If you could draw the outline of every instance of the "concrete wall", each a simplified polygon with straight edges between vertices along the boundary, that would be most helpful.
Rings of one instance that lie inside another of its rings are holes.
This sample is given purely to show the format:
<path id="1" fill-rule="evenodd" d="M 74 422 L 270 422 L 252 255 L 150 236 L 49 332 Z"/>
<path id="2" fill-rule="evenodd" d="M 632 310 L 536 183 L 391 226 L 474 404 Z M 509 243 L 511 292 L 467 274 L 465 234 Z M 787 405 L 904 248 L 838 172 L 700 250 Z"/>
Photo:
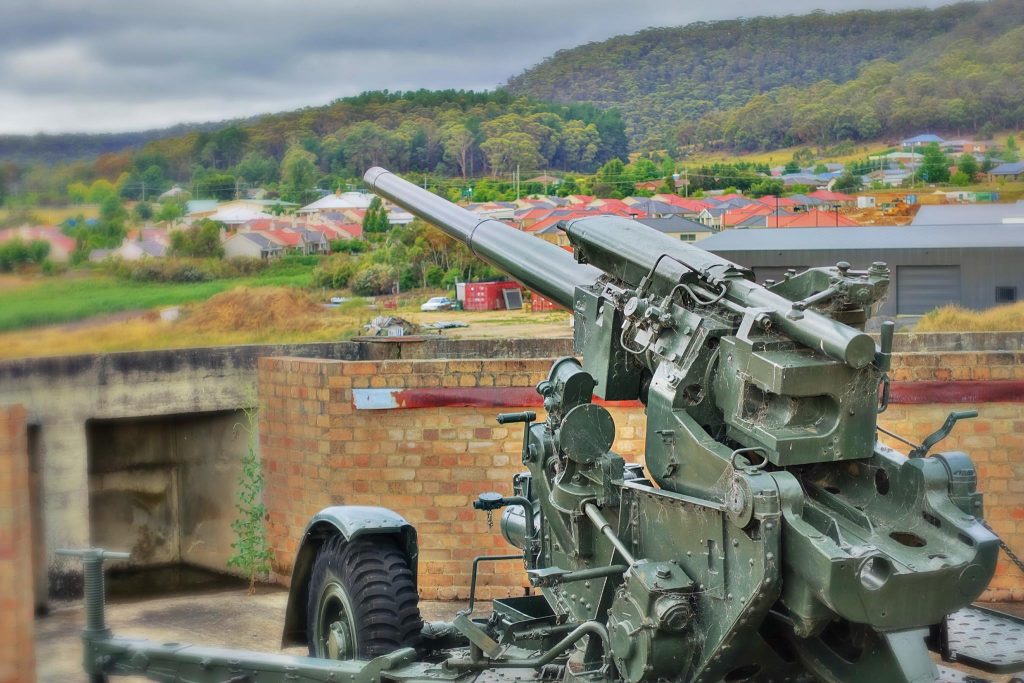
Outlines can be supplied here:
<path id="1" fill-rule="evenodd" d="M 33 605 L 32 542 L 26 414 L 22 407 L 0 407 L 0 683 L 30 683 L 35 680 Z"/>
<path id="2" fill-rule="evenodd" d="M 41 604 L 48 594 L 71 597 L 81 592 L 80 571 L 76 563 L 53 555 L 53 550 L 60 547 L 85 547 L 92 541 L 89 507 L 90 490 L 88 424 L 100 421 L 237 411 L 255 405 L 256 360 L 262 356 L 302 356 L 337 359 L 458 357 L 462 355 L 532 357 L 569 353 L 568 340 L 484 341 L 470 342 L 443 339 L 427 342 L 375 343 L 348 342 L 282 345 L 253 345 L 27 359 L 0 362 L 0 404 L 24 404 L 33 434 L 33 461 L 38 464 L 39 500 L 43 522 L 39 531 L 42 561 L 38 565 Z M 197 555 L 191 559 L 205 564 L 213 559 Z M 182 491 L 193 492 L 192 485 Z"/>
<path id="3" fill-rule="evenodd" d="M 304 525 L 317 510 L 330 504 L 383 505 L 394 509 L 419 528 L 421 549 L 420 588 L 423 598 L 464 598 L 468 595 L 470 564 L 475 555 L 510 552 L 508 545 L 469 504 L 479 493 L 491 490 L 510 493 L 512 475 L 520 471 L 521 428 L 500 427 L 493 421 L 496 413 L 538 406 L 532 387 L 547 374 L 551 359 L 516 360 L 348 362 L 268 358 L 260 361 L 260 433 L 275 576 L 286 583 Z M 960 425 L 939 450 L 966 450 L 978 467 L 981 489 L 986 492 L 986 518 L 1011 547 L 1024 549 L 1024 352 L 901 353 L 894 358 L 893 406 L 880 419 L 882 425 L 918 442 L 941 424 L 950 410 L 977 407 L 982 417 Z M 615 449 L 629 459 L 642 458 L 646 420 L 641 406 L 611 408 L 617 427 Z M 481 597 L 520 594 L 525 584 L 520 565 L 509 563 L 483 567 Z M 998 573 L 985 597 L 991 600 L 1024 600 L 1024 577 L 1001 557 Z M 368 403 L 360 389 L 392 389 L 392 409 L 380 409 L 380 395 Z M 454 405 L 437 405 L 455 396 Z"/>

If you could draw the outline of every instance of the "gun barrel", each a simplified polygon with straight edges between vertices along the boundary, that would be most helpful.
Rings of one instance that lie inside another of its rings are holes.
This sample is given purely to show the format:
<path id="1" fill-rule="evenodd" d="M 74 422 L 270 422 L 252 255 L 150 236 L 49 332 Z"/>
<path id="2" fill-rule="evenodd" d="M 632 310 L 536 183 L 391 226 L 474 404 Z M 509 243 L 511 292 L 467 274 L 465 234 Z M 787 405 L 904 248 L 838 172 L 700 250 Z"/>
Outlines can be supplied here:
<path id="1" fill-rule="evenodd" d="M 414 215 L 434 225 L 453 238 L 467 244 L 474 254 L 521 282 L 527 287 L 571 310 L 573 306 L 575 287 L 593 284 L 603 273 L 591 266 L 576 263 L 571 254 L 555 245 L 529 235 L 494 219 L 485 219 L 399 177 L 383 168 L 373 166 L 363 176 L 375 193 L 404 208 Z"/>

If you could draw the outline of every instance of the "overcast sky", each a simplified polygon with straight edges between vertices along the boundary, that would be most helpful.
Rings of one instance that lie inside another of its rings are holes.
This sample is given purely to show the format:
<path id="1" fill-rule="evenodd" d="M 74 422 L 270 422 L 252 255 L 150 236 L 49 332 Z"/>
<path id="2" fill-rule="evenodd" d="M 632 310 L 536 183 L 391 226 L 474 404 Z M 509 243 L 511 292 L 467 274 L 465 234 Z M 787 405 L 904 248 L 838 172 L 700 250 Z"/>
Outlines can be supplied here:
<path id="1" fill-rule="evenodd" d="M 479 0 L 178 0 L 4 0 L 0 5 L 0 133 L 125 131 L 283 111 L 373 89 L 459 88 L 491 89 L 558 50 L 650 27 L 762 14 L 801 14 L 817 9 L 840 11 L 858 8 L 936 7 L 952 0 L 727 0 L 521 0 L 498 2 Z"/>

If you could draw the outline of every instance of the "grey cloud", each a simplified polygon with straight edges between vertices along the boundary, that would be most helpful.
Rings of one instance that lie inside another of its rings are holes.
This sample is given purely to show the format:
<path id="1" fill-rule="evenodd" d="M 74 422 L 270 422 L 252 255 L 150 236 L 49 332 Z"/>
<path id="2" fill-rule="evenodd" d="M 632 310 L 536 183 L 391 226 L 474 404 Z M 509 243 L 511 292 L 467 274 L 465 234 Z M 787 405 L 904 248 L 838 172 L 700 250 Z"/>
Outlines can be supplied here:
<path id="1" fill-rule="evenodd" d="M 646 28 L 741 16 L 795 14 L 821 9 L 832 11 L 903 6 L 939 6 L 952 0 L 780 0 L 762 3 L 741 0 L 695 1 L 634 0 L 629 3 L 591 0 L 497 2 L 456 0 L 382 0 L 372 3 L 343 0 L 178 0 L 169 3 L 110 0 L 15 0 L 7 2 L 0 25 L 0 132 L 132 130 L 189 121 L 215 120 L 317 104 L 370 89 L 492 88 L 558 50 Z"/>

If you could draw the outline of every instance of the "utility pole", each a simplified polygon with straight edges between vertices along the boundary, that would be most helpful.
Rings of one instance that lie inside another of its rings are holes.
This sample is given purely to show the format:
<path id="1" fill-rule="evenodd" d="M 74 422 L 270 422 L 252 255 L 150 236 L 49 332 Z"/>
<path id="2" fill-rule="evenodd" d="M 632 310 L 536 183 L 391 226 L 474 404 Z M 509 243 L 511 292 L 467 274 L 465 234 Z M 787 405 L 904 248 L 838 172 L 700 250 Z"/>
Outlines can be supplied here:
<path id="1" fill-rule="evenodd" d="M 519 183 L 520 175 L 520 165 L 518 162 L 516 165 L 514 180 L 516 195 L 517 202 L 520 198 L 520 181 Z"/>

